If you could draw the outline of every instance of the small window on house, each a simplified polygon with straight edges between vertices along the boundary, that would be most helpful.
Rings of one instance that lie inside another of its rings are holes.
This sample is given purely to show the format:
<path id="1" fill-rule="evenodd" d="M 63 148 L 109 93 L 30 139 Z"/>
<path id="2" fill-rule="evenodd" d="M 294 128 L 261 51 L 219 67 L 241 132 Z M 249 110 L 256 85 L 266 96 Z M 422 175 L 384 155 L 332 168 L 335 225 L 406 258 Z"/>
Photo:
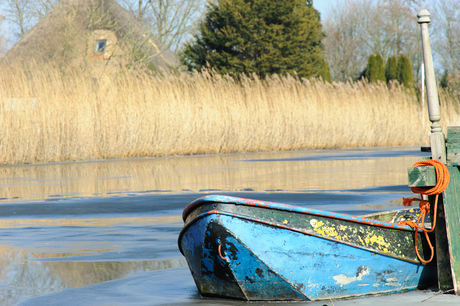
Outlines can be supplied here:
<path id="1" fill-rule="evenodd" d="M 94 53 L 97 55 L 104 55 L 107 43 L 107 40 L 97 40 L 96 43 L 96 45 Z"/>

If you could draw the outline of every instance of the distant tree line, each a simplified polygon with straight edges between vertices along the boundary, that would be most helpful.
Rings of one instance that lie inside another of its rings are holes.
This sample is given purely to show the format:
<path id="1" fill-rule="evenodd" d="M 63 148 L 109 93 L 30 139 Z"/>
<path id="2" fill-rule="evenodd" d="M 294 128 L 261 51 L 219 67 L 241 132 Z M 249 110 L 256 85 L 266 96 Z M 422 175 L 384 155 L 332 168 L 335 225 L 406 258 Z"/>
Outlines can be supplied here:
<path id="1" fill-rule="evenodd" d="M 326 54 L 326 59 L 330 65 L 332 76 L 335 81 L 343 81 L 359 79 L 362 75 L 363 68 L 367 68 L 370 56 L 380 54 L 384 60 L 403 53 L 408 59 L 412 67 L 414 82 L 419 82 L 421 77 L 420 67 L 423 60 L 419 26 L 416 15 L 421 8 L 426 8 L 431 12 L 430 36 L 434 60 L 438 71 L 438 75 L 447 74 L 444 78 L 452 80 L 456 76 L 460 76 L 460 34 L 460 0 L 438 0 L 434 1 L 424 0 L 413 1 L 409 0 L 345 0 L 332 9 L 327 19 L 322 22 L 326 36 L 324 42 Z"/>
<path id="2" fill-rule="evenodd" d="M 381 55 L 378 53 L 374 55 L 369 56 L 366 68 L 360 73 L 359 79 L 363 78 L 372 83 L 383 82 L 389 84 L 396 81 L 408 88 L 414 88 L 414 80 L 412 70 L 412 66 L 408 57 L 402 54 L 397 57 L 393 55 L 388 58 L 385 64 Z"/>

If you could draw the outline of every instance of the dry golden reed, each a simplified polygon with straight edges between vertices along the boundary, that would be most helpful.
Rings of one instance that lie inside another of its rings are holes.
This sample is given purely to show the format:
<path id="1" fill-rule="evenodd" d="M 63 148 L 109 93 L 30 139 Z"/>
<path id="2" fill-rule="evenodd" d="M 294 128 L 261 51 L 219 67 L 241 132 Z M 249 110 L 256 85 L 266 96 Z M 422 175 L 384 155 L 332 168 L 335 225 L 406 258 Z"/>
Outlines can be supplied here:
<path id="1" fill-rule="evenodd" d="M 0 164 L 12 164 L 154 156 L 233 152 L 406 145 L 426 143 L 430 125 L 426 113 L 414 94 L 397 85 L 390 88 L 383 84 L 351 83 L 326 83 L 316 80 L 300 80 L 294 77 L 273 76 L 263 81 L 256 78 L 243 78 L 239 83 L 228 77 L 208 73 L 178 74 L 173 76 L 155 77 L 135 71 L 126 71 L 113 75 L 103 75 L 95 79 L 90 73 L 79 71 L 64 74 L 58 69 L 42 65 L 28 68 L 1 67 L 0 72 Z M 460 125 L 459 104 L 447 96 L 442 99 L 442 126 Z"/>

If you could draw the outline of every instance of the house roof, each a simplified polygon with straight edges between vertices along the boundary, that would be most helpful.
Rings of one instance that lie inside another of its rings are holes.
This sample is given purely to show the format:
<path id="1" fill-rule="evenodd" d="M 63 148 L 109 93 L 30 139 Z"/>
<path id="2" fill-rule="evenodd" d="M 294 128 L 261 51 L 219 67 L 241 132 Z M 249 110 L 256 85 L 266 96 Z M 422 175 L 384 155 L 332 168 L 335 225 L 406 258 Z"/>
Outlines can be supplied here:
<path id="1" fill-rule="evenodd" d="M 90 35 L 96 31 L 105 30 L 115 34 L 119 51 L 117 55 L 119 59 L 123 58 L 125 64 L 134 61 L 141 61 L 149 66 L 153 65 L 157 69 L 165 70 L 180 65 L 176 55 L 152 37 L 138 21 L 114 0 L 61 0 L 50 13 L 41 20 L 16 43 L 5 55 L 2 59 L 10 62 L 19 61 L 23 62 L 26 60 L 66 62 L 75 64 L 76 60 L 87 57 L 88 49 L 94 47 L 88 46 Z"/>

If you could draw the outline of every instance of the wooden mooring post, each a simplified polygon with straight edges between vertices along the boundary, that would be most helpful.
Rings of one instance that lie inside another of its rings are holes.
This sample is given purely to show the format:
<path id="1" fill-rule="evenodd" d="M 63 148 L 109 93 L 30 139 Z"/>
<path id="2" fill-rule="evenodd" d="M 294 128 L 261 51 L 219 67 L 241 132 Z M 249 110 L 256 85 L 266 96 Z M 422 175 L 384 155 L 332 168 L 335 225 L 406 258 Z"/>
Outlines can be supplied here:
<path id="1" fill-rule="evenodd" d="M 435 75 L 431 49 L 429 38 L 428 25 L 430 21 L 430 13 L 426 10 L 421 10 L 418 14 L 418 22 L 421 27 L 422 44 L 423 50 L 424 65 L 426 80 L 427 102 L 428 106 L 429 118 L 432 123 L 431 128 L 430 143 L 431 147 L 432 159 L 438 160 L 444 163 L 446 162 L 446 158 L 445 139 L 439 122 L 441 118 Z"/>
<path id="2" fill-rule="evenodd" d="M 431 123 L 430 143 L 432 159 L 443 162 L 447 166 L 450 176 L 450 182 L 447 188 L 440 197 L 437 212 L 433 211 L 434 203 L 434 196 L 429 197 L 432 209 L 432 216 L 437 215 L 437 221 L 435 230 L 436 248 L 436 256 L 438 272 L 438 284 L 440 290 L 454 289 L 456 295 L 460 295 L 460 127 L 449 127 L 447 131 L 447 140 L 442 132 L 440 122 L 441 116 L 430 43 L 429 39 L 428 26 L 430 15 L 427 10 L 421 10 L 417 15 L 421 30 L 426 81 L 427 100 L 429 116 Z M 409 187 L 433 186 L 433 182 L 436 182 L 436 174 L 432 166 L 409 168 Z"/>

